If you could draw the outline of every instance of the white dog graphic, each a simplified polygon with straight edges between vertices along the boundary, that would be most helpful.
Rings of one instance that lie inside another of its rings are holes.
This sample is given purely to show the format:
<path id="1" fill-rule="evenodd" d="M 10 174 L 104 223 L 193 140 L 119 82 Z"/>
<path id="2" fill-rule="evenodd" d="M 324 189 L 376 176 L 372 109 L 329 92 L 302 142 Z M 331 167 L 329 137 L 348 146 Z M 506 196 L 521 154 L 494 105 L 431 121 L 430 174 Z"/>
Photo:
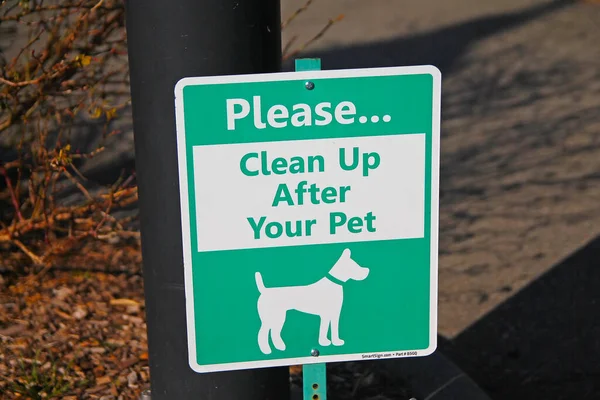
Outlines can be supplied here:
<path id="1" fill-rule="evenodd" d="M 351 280 L 362 281 L 369 275 L 369 269 L 359 266 L 351 257 L 350 249 L 345 249 L 338 260 L 331 269 L 327 276 L 312 284 L 303 286 L 265 288 L 260 272 L 255 273 L 256 283 L 260 292 L 257 304 L 261 325 L 258 335 L 258 343 L 261 351 L 265 354 L 270 354 L 269 333 L 276 349 L 283 351 L 286 347 L 281 335 L 288 310 L 297 310 L 308 314 L 317 315 L 321 318 L 318 343 L 322 346 L 334 345 L 339 347 L 345 343 L 339 336 L 339 322 L 343 301 L 343 290 L 342 283 Z M 330 326 L 331 328 L 331 341 L 326 337 Z"/>

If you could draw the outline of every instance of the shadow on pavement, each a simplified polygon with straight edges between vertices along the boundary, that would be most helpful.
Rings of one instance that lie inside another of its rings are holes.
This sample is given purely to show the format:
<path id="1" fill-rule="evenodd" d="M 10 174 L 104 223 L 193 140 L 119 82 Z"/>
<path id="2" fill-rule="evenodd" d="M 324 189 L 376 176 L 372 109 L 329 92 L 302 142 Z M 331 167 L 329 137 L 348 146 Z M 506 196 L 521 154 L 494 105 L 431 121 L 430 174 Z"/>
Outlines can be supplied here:
<path id="1" fill-rule="evenodd" d="M 379 42 L 353 45 L 313 52 L 309 51 L 304 52 L 302 56 L 307 57 L 321 57 L 324 69 L 338 69 L 384 67 L 431 64 L 436 66 L 446 74 L 453 66 L 455 62 L 470 45 L 487 37 L 515 27 L 571 4 L 573 0 L 555 0 L 518 12 L 484 17 L 422 34 Z M 291 70 L 294 62 L 287 62 L 285 66 L 286 70 Z"/>
<path id="2" fill-rule="evenodd" d="M 452 340 L 440 342 L 440 350 L 447 354 L 496 400 L 565 399 L 599 399 L 600 393 L 600 235 L 546 273 Z"/>

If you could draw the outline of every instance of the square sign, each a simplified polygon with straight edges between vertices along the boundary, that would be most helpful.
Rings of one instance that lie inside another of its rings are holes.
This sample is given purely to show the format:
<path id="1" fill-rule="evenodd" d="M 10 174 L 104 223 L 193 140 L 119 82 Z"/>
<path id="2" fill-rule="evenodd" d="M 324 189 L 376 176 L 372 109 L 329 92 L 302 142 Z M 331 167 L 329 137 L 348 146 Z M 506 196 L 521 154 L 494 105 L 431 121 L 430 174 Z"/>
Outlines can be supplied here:
<path id="1" fill-rule="evenodd" d="M 436 347 L 437 321 L 438 198 L 441 75 L 434 66 L 318 71 L 181 79 L 175 89 L 183 249 L 185 273 L 189 364 L 195 372 L 207 372 L 327 362 L 430 355 Z"/>

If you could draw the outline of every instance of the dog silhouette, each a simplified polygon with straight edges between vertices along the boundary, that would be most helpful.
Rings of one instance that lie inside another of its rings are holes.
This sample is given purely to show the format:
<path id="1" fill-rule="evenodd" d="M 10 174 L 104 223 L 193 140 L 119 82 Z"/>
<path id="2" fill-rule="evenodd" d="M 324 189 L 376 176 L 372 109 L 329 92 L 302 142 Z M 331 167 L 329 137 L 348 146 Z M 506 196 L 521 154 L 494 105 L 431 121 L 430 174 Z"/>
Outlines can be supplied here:
<path id="1" fill-rule="evenodd" d="M 369 275 L 369 268 L 362 267 L 353 260 L 349 249 L 345 249 L 337 261 L 325 277 L 314 283 L 305 286 L 265 287 L 260 271 L 255 273 L 256 284 L 260 293 L 257 304 L 261 325 L 258 335 L 258 342 L 261 352 L 268 355 L 272 351 L 269 342 L 269 335 L 276 349 L 284 351 L 286 346 L 281 336 L 281 332 L 286 320 L 287 311 L 294 310 L 309 314 L 320 316 L 320 322 L 318 343 L 322 346 L 334 345 L 339 347 L 345 343 L 339 336 L 339 321 L 344 297 L 342 284 L 350 280 L 362 281 Z M 331 341 L 327 336 L 330 327 L 331 329 Z"/>

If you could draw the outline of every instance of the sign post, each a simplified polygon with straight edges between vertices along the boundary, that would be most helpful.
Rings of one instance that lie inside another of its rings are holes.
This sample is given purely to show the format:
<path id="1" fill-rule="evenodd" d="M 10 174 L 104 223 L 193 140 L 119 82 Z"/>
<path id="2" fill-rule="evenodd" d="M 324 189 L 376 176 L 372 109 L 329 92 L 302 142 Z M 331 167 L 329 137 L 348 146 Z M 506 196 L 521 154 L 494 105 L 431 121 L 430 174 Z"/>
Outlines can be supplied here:
<path id="1" fill-rule="evenodd" d="M 189 367 L 186 328 L 186 307 L 178 177 L 177 151 L 173 89 L 178 80 L 187 76 L 208 76 L 278 72 L 281 66 L 280 0 L 250 0 L 230 2 L 219 0 L 130 0 L 125 2 L 135 141 L 137 176 L 139 187 L 144 284 L 148 332 L 151 393 L 143 396 L 155 400 L 266 400 L 286 400 L 289 396 L 289 375 L 286 367 L 198 375 Z M 203 319 L 203 324 L 215 325 L 213 321 Z"/>
<path id="2" fill-rule="evenodd" d="M 327 394 L 326 363 L 319 363 L 317 364 L 309 364 L 303 365 L 303 400 L 312 400 L 316 399 L 323 400 L 327 400 Z M 310 71 L 321 70 L 321 59 L 296 59 L 295 66 L 296 71 Z M 304 86 L 308 89 L 312 86 L 314 90 L 314 82 L 307 81 Z M 314 349 L 311 351 L 311 355 L 316 357 L 319 355 L 318 350 Z"/>
<path id="3" fill-rule="evenodd" d="M 289 73 L 184 78 L 175 87 L 182 234 L 190 367 L 200 373 L 304 364 L 306 373 L 320 374 L 326 362 L 424 356 L 436 349 L 437 321 L 438 196 L 441 77 L 437 68 L 426 66 L 330 71 L 317 71 L 318 61 L 307 61 L 315 66 Z M 321 365 L 321 369 L 308 369 L 311 364 Z"/>

